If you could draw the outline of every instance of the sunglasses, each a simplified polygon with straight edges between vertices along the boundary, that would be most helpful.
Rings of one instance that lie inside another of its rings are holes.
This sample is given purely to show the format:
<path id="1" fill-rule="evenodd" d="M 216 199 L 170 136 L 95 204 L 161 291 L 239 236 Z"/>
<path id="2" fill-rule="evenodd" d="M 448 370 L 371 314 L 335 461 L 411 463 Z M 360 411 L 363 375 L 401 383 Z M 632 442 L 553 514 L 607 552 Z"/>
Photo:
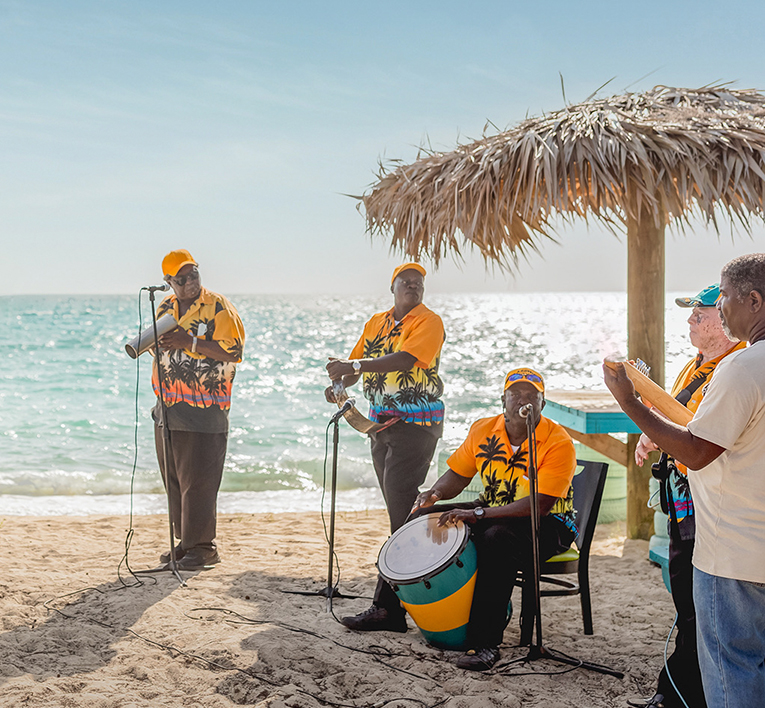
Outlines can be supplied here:
<path id="1" fill-rule="evenodd" d="M 527 380 L 531 382 L 538 383 L 542 383 L 542 378 L 535 374 L 530 374 L 514 373 L 509 375 L 507 379 L 508 382 L 513 382 L 521 380 Z"/>
<path id="2" fill-rule="evenodd" d="M 179 287 L 183 287 L 188 280 L 199 280 L 199 272 L 197 268 L 193 268 L 189 273 L 183 276 L 177 277 L 170 276 L 169 279 Z"/>

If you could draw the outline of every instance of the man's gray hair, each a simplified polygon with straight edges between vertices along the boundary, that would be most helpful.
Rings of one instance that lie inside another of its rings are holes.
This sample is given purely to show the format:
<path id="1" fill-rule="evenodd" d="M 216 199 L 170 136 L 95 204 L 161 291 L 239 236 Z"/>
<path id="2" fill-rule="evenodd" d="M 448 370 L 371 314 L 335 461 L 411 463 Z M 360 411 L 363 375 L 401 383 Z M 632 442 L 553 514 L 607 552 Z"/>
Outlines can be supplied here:
<path id="1" fill-rule="evenodd" d="M 733 289 L 739 299 L 746 297 L 751 291 L 755 290 L 765 299 L 765 253 L 756 253 L 737 257 L 724 266 L 721 273 L 721 278 L 725 278 Z"/>

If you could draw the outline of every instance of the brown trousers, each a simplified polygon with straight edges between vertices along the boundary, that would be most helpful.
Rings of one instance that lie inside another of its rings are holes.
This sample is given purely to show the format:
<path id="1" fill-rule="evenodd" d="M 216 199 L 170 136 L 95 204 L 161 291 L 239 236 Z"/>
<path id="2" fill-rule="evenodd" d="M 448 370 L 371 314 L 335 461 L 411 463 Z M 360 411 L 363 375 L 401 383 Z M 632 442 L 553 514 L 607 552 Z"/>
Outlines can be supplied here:
<path id="1" fill-rule="evenodd" d="M 155 424 L 155 445 L 163 481 L 170 497 L 170 513 L 175 537 L 179 539 L 184 552 L 196 547 L 214 550 L 216 531 L 216 500 L 221 481 L 227 445 L 228 433 L 205 433 L 170 430 L 170 446 L 167 452 L 168 470 L 164 469 L 163 440 L 163 429 Z"/>
<path id="2" fill-rule="evenodd" d="M 371 451 L 374 467 L 387 508 L 392 534 L 404 524 L 419 492 L 419 487 L 425 480 L 438 441 L 437 437 L 423 427 L 411 423 L 399 422 L 371 436 Z"/>

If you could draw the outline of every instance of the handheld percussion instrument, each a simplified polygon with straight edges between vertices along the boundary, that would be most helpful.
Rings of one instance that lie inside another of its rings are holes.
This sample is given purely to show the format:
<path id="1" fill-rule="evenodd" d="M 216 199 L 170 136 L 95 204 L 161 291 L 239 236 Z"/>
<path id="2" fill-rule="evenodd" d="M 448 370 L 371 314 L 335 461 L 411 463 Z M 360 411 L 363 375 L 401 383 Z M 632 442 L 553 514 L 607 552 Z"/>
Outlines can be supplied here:
<path id="1" fill-rule="evenodd" d="M 685 427 L 693 417 L 693 413 L 648 377 L 650 368 L 639 359 L 633 363 L 628 361 L 622 362 L 627 374 L 632 381 L 636 391 L 642 398 L 646 405 L 654 407 L 674 423 Z M 613 370 L 617 369 L 618 362 L 607 358 L 603 363 Z"/>
<path id="2" fill-rule="evenodd" d="M 145 352 L 154 347 L 154 332 L 153 325 L 150 325 L 138 336 L 125 345 L 125 349 L 128 354 L 133 360 Z M 156 320 L 158 338 L 176 328 L 178 324 L 173 314 L 167 313 Z"/>
<path id="3" fill-rule="evenodd" d="M 367 434 L 377 432 L 386 428 L 397 422 L 398 418 L 392 418 L 384 423 L 375 423 L 362 414 L 354 405 L 342 415 L 350 425 L 359 432 Z M 332 382 L 333 391 L 337 405 L 340 409 L 349 397 L 341 379 Z"/>
<path id="4" fill-rule="evenodd" d="M 415 518 L 396 531 L 383 546 L 378 556 L 377 567 L 382 578 L 389 583 L 429 644 L 442 649 L 463 650 L 467 648 L 467 630 L 477 573 L 477 557 L 475 547 L 470 539 L 469 528 L 462 522 L 444 527 L 436 526 L 441 513 L 432 513 Z"/>

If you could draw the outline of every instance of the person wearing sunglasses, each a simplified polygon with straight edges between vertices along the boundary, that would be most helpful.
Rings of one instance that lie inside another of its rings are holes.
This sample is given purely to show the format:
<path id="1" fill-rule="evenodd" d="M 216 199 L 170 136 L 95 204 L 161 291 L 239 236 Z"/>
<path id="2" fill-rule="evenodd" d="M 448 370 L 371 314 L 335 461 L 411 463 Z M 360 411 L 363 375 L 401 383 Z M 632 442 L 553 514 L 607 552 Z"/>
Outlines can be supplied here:
<path id="1" fill-rule="evenodd" d="M 245 337 L 244 327 L 236 309 L 228 299 L 203 287 L 197 262 L 186 249 L 169 252 L 162 261 L 163 277 L 174 291 L 157 308 L 157 317 L 171 313 L 178 323 L 178 327 L 159 338 L 160 352 L 153 365 L 152 386 L 159 397 L 158 365 L 162 371 L 162 380 L 170 442 L 165 470 L 164 438 L 159 398 L 152 414 L 155 424 L 155 442 L 160 469 L 170 500 L 170 513 L 174 534 L 179 541 L 174 551 L 179 569 L 196 570 L 210 567 L 221 562 L 216 543 L 216 504 L 227 446 L 229 409 L 236 364 L 242 360 Z M 160 563 L 170 563 L 171 556 L 169 550 L 160 556 Z"/>
<path id="2" fill-rule="evenodd" d="M 571 484 L 576 468 L 576 455 L 572 440 L 561 426 L 541 415 L 545 402 L 543 377 L 531 368 L 518 368 L 509 372 L 505 378 L 502 398 L 503 413 L 478 420 L 472 425 L 465 441 L 448 460 L 448 469 L 430 489 L 419 494 L 411 511 L 410 519 L 425 513 L 441 512 L 438 524 L 442 526 L 460 521 L 471 525 L 471 536 L 477 551 L 478 570 L 468 629 L 468 639 L 471 649 L 457 660 L 457 666 L 466 670 L 483 671 L 491 669 L 500 656 L 499 649 L 507 622 L 507 609 L 518 571 L 532 572 L 532 547 L 530 515 L 529 481 L 527 477 L 528 447 L 526 417 L 521 413 L 528 411 L 535 425 L 540 517 L 540 559 L 545 560 L 569 548 L 576 535 Z M 480 476 L 484 492 L 473 502 L 433 505 L 458 496 L 476 475 Z M 388 584 L 378 600 L 386 609 L 399 606 L 398 598 Z"/>

